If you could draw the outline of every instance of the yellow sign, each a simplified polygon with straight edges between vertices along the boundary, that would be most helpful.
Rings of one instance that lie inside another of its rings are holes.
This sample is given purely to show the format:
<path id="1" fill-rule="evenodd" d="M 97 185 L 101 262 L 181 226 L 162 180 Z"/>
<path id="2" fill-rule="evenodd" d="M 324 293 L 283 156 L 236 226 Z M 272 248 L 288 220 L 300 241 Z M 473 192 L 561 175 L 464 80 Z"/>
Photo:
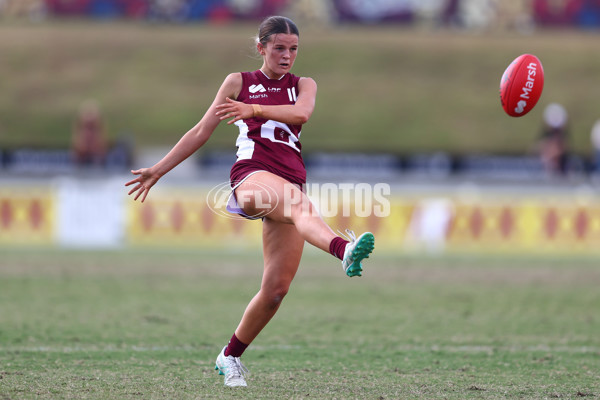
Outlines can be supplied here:
<path id="1" fill-rule="evenodd" d="M 54 243 L 55 225 L 55 201 L 52 191 L 48 189 L 22 187 L 0 188 L 0 245 L 48 245 Z"/>

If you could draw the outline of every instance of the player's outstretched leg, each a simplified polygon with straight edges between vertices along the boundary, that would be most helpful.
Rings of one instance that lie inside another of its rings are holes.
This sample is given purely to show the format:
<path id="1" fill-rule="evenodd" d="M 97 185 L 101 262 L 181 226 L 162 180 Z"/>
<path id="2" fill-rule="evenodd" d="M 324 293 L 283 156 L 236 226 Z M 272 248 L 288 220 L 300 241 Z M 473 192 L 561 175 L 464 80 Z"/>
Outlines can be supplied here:
<path id="1" fill-rule="evenodd" d="M 231 387 L 237 387 L 239 386 L 246 387 L 245 374 L 249 372 L 246 367 L 241 363 L 241 359 L 239 357 L 225 356 L 224 353 L 227 346 L 225 346 L 217 357 L 216 362 L 215 370 L 218 370 L 220 375 L 224 375 L 224 385 Z"/>
<path id="2" fill-rule="evenodd" d="M 349 242 L 346 246 L 342 261 L 342 265 L 345 272 L 349 277 L 358 276 L 362 276 L 362 265 L 361 261 L 366 258 L 368 258 L 374 249 L 374 241 L 375 243 L 374 235 L 370 232 L 365 232 L 357 238 L 352 230 L 346 230 Z"/>

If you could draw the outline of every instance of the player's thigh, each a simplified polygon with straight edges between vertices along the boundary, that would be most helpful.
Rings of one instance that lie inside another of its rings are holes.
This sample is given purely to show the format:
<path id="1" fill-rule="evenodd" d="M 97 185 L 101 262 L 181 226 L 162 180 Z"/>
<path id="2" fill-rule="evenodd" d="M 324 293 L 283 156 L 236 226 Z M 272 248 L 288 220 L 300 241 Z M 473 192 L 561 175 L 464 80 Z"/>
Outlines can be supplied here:
<path id="1" fill-rule="evenodd" d="M 263 220 L 263 241 L 264 271 L 262 285 L 263 289 L 277 290 L 286 292 L 298 269 L 303 251 L 304 241 L 294 225 L 269 219 Z"/>
<path id="2" fill-rule="evenodd" d="M 247 178 L 245 181 L 236 188 L 235 193 L 238 204 L 247 215 L 264 215 L 269 219 L 281 222 L 292 223 L 292 215 L 303 210 L 312 211 L 312 206 L 308 197 L 297 186 L 282 178 L 269 172 L 264 171 L 260 171 Z"/>

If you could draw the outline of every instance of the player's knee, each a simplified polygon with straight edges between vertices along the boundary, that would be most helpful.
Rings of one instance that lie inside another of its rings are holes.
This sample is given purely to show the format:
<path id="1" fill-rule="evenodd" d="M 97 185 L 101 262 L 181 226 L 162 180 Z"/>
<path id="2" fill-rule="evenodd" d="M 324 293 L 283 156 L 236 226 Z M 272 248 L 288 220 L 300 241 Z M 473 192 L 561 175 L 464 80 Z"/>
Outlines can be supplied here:
<path id="1" fill-rule="evenodd" d="M 288 292 L 290 286 L 280 286 L 269 290 L 265 293 L 268 306 L 271 308 L 277 308 L 281 303 Z"/>

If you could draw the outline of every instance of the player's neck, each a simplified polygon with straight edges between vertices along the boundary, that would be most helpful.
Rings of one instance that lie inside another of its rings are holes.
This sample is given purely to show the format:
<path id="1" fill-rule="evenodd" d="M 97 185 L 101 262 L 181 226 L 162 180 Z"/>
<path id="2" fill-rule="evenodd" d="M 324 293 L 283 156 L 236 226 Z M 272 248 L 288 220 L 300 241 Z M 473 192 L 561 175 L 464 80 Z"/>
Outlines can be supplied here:
<path id="1" fill-rule="evenodd" d="M 263 67 L 259 69 L 262 73 L 267 79 L 280 80 L 286 74 L 279 76 L 275 76 L 273 77 L 269 75 L 269 74 L 264 71 Z"/>

